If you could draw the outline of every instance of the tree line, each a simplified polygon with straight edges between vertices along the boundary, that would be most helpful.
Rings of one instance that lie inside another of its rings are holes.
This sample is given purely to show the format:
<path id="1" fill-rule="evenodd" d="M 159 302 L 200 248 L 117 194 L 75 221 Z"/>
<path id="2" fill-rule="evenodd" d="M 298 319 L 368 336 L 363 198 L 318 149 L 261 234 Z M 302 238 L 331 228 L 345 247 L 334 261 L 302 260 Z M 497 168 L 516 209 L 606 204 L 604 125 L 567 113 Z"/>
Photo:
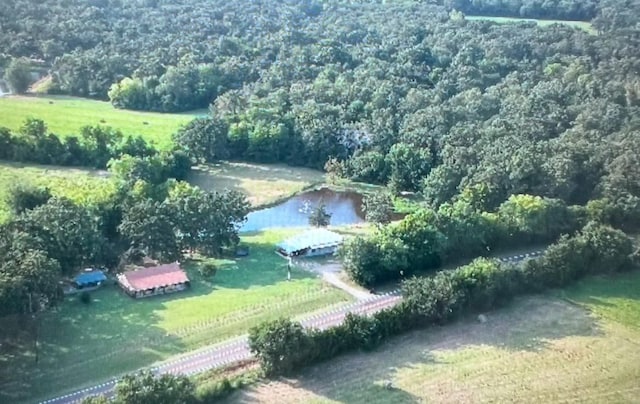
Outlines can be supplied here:
<path id="1" fill-rule="evenodd" d="M 607 199 L 618 209 L 637 209 L 640 199 L 639 189 L 623 175 L 639 171 L 637 114 L 640 107 L 640 84 L 634 70 L 640 51 L 635 17 L 640 10 L 637 1 L 485 1 L 463 2 L 466 7 L 537 8 L 561 17 L 566 10 L 585 15 L 595 12 L 594 24 L 600 35 L 593 35 L 565 26 L 538 27 L 533 24 L 500 25 L 485 21 L 470 21 L 448 9 L 462 6 L 455 0 L 436 5 L 425 2 L 320 2 L 263 0 L 244 4 L 199 0 L 122 2 L 118 0 L 103 0 L 94 2 L 49 0 L 42 3 L 31 0 L 11 0 L 15 14 L 0 16 L 6 34 L 0 35 L 0 52 L 11 58 L 36 56 L 51 64 L 53 91 L 108 99 L 110 90 L 115 106 L 140 109 L 181 110 L 212 105 L 211 121 L 197 121 L 175 141 L 194 156 L 209 161 L 225 158 L 326 168 L 352 180 L 389 185 L 395 191 L 419 192 L 435 207 L 457 199 L 467 187 L 488 184 L 487 210 L 495 209 L 512 194 L 532 194 L 581 205 L 592 199 Z"/>
<path id="2" fill-rule="evenodd" d="M 73 277 L 83 267 L 105 267 L 115 270 L 146 255 L 167 262 L 181 259 L 185 252 L 199 252 L 212 256 L 220 256 L 227 249 L 233 249 L 239 242 L 237 231 L 250 209 L 246 197 L 237 192 L 207 192 L 183 182 L 165 178 L 156 172 L 161 169 L 148 164 L 148 158 L 126 156 L 111 166 L 112 180 L 116 182 L 116 191 L 103 201 L 85 206 L 76 204 L 64 198 L 54 197 L 47 189 L 18 184 L 10 190 L 8 200 L 14 213 L 9 220 L 0 225 L 0 315 L 35 313 L 57 304 L 62 298 L 60 279 Z"/>
<path id="3" fill-rule="evenodd" d="M 529 18 L 589 21 L 596 17 L 600 5 L 598 0 L 548 0 L 544 1 L 532 0 L 443 0 L 441 2 L 446 8 L 458 10 L 470 15 L 474 15 Z"/>
<path id="4" fill-rule="evenodd" d="M 14 133 L 8 128 L 0 127 L 0 159 L 11 161 L 64 166 L 80 166 L 106 169 L 110 160 L 120 158 L 126 155 L 163 166 L 165 179 L 170 178 L 184 179 L 190 170 L 191 162 L 185 154 L 176 151 L 172 152 L 159 152 L 153 145 L 149 144 L 140 136 L 123 135 L 120 131 L 104 126 L 85 126 L 81 128 L 78 136 L 68 136 L 61 138 L 57 135 L 49 132 L 46 123 L 39 119 L 27 118 L 18 131 Z"/>
<path id="5" fill-rule="evenodd" d="M 632 231 L 640 225 L 638 211 L 620 211 L 607 200 L 594 200 L 583 206 L 569 206 L 561 200 L 523 194 L 513 195 L 493 211 L 485 211 L 483 199 L 487 195 L 485 187 L 475 187 L 465 191 L 455 203 L 443 203 L 438 209 L 424 208 L 410 214 L 399 222 L 378 227 L 374 233 L 364 236 L 357 236 L 346 241 L 339 251 L 346 273 L 357 283 L 370 287 L 383 282 L 408 277 L 414 274 L 432 271 L 461 259 L 485 256 L 498 251 L 506 251 L 527 246 L 545 244 L 555 241 L 561 234 L 571 233 L 589 221 L 595 221 Z"/>
<path id="6" fill-rule="evenodd" d="M 442 271 L 431 276 L 415 277 L 402 282 L 403 300 L 395 306 L 368 316 L 348 314 L 342 324 L 324 330 L 304 329 L 300 323 L 285 319 L 266 322 L 250 330 L 249 343 L 252 351 L 258 358 L 265 373 L 270 376 L 289 374 L 297 369 L 330 359 L 343 353 L 355 350 L 372 350 L 392 337 L 413 329 L 442 325 L 462 316 L 503 306 L 516 296 L 540 291 L 550 288 L 566 286 L 587 275 L 600 274 L 612 274 L 630 269 L 638 264 L 638 253 L 634 251 L 631 239 L 619 230 L 591 222 L 576 234 L 563 237 L 547 249 L 541 258 L 529 260 L 521 264 L 512 264 L 481 258 L 454 270 Z"/>

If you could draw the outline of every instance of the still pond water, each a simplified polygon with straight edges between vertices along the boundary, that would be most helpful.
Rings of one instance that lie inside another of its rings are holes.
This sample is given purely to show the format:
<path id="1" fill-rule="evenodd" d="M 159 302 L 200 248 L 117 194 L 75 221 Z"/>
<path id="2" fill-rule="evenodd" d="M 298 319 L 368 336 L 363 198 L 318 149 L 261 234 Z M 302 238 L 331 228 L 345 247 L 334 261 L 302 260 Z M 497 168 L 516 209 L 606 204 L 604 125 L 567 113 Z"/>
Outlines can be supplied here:
<path id="1" fill-rule="evenodd" d="M 331 214 L 331 225 L 347 225 L 365 222 L 362 207 L 363 195 L 353 192 L 335 192 L 329 189 L 323 189 L 306 192 L 291 198 L 281 204 L 249 213 L 246 221 L 239 231 L 244 232 L 258 231 L 263 229 L 301 227 L 308 226 L 308 216 L 315 207 L 324 204 L 327 212 Z"/>

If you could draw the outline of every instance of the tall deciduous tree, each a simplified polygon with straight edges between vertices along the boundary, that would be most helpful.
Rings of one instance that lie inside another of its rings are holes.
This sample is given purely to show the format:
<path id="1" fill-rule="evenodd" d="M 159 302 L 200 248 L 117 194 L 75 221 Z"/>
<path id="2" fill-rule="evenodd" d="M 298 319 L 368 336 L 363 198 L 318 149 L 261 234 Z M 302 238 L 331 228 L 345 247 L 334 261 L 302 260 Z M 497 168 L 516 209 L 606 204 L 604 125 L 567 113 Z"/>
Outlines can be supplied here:
<path id="1" fill-rule="evenodd" d="M 244 221 L 249 210 L 249 204 L 245 196 L 235 191 L 230 191 L 222 193 L 214 192 L 209 193 L 185 183 L 179 183 L 169 192 L 168 203 L 175 214 L 177 235 L 182 248 L 197 250 L 210 255 L 219 255 L 224 247 L 234 247 L 239 241 L 237 233 L 239 225 Z"/>
<path id="2" fill-rule="evenodd" d="M 71 274 L 84 266 L 98 263 L 101 259 L 101 249 L 105 242 L 98 228 L 97 218 L 87 209 L 77 205 L 66 199 L 54 197 L 45 204 L 37 207 L 15 220 L 17 224 L 34 236 L 42 240 L 48 256 L 58 261 L 64 274 Z"/>
<path id="3" fill-rule="evenodd" d="M 186 152 L 189 157 L 201 161 L 211 162 L 227 158 L 229 157 L 228 136 L 229 127 L 224 121 L 216 117 L 211 117 L 207 118 L 197 118 L 193 120 L 174 134 L 173 139 L 177 146 Z"/>
<path id="4" fill-rule="evenodd" d="M 172 261 L 178 259 L 181 255 L 178 241 L 175 232 L 176 217 L 172 208 L 168 203 L 149 199 L 136 200 L 124 210 L 122 220 L 118 227 L 119 231 L 124 238 L 133 247 L 144 250 L 149 256 L 166 261 Z"/>
<path id="5" fill-rule="evenodd" d="M 45 242 L 27 233 L 17 223 L 10 223 L 3 226 L 0 230 L 0 316 L 14 313 L 31 314 L 56 304 L 61 298 L 58 280 L 61 274 L 60 265 L 56 260 L 50 258 L 43 249 Z"/>
<path id="6" fill-rule="evenodd" d="M 5 73 L 5 78 L 13 92 L 19 94 L 25 93 L 28 89 L 32 81 L 29 62 L 23 58 L 16 58 L 11 61 Z"/>

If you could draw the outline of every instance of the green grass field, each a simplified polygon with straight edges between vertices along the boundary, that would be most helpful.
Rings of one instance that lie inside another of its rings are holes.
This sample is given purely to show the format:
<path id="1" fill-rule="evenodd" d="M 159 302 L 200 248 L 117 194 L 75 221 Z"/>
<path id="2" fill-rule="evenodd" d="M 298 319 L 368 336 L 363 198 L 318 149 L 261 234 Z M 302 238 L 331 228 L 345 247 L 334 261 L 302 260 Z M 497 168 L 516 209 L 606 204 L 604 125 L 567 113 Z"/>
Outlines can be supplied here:
<path id="1" fill-rule="evenodd" d="M 260 384 L 235 393 L 226 401 L 232 403 L 260 402 L 287 403 L 443 403 L 514 402 L 550 403 L 569 402 L 619 403 L 638 402 L 640 390 L 640 271 L 613 277 L 591 278 L 563 291 L 518 299 L 507 308 L 487 313 L 488 321 L 482 324 L 472 317 L 444 327 L 414 332 L 395 339 L 375 352 L 352 354 L 306 370 L 299 377 Z M 391 381 L 394 388 L 389 390 L 384 387 L 385 381 Z"/>
<path id="2" fill-rule="evenodd" d="M 34 185 L 49 187 L 54 195 L 67 197 L 79 203 L 87 203 L 96 202 L 108 196 L 115 191 L 114 184 L 107 179 L 105 171 L 100 171 L 85 169 L 48 166 L 24 165 L 16 163 L 0 162 L 0 223 L 6 219 L 9 213 L 6 204 L 6 197 L 11 185 L 20 182 L 30 183 Z"/>
<path id="3" fill-rule="evenodd" d="M 324 173 L 312 169 L 282 165 L 269 165 L 235 162 L 228 162 L 197 167 L 190 175 L 189 182 L 206 190 L 212 190 L 221 191 L 227 189 L 234 189 L 248 196 L 249 201 L 254 207 L 273 203 L 293 195 L 303 190 L 323 183 L 325 179 Z"/>
<path id="4" fill-rule="evenodd" d="M 465 16 L 465 20 L 476 21 L 491 21 L 500 24 L 524 22 L 533 22 L 542 27 L 557 24 L 565 25 L 582 30 L 593 35 L 597 34 L 597 32 L 593 27 L 591 23 L 582 21 L 549 20 L 532 19 L 522 18 L 499 17 L 477 16 Z"/>
<path id="5" fill-rule="evenodd" d="M 140 135 L 149 141 L 154 142 L 160 149 L 168 149 L 171 145 L 171 135 L 181 126 L 189 122 L 196 115 L 206 114 L 206 111 L 197 111 L 193 113 L 179 114 L 166 114 L 120 110 L 114 108 L 109 102 L 105 102 L 79 98 L 62 96 L 11 96 L 0 98 L 0 125 L 17 131 L 28 117 L 41 119 L 46 122 L 50 131 L 61 136 L 72 135 L 78 135 L 81 127 L 89 125 L 100 125 L 109 126 L 121 131 L 126 135 Z"/>
<path id="6" fill-rule="evenodd" d="M 283 316 L 293 316 L 348 301 L 350 297 L 306 272 L 294 271 L 291 282 L 286 282 L 286 262 L 274 253 L 274 243 L 290 235 L 292 231 L 271 231 L 263 233 L 244 236 L 242 241 L 250 247 L 250 257 L 229 260 L 218 260 L 219 270 L 213 280 L 202 280 L 196 269 L 197 263 L 188 264 L 187 268 L 193 287 L 187 292 L 135 300 L 123 294 L 117 286 L 109 285 L 92 293 L 94 301 L 89 305 L 84 305 L 75 297 L 69 297 L 55 312 L 44 314 L 41 322 L 39 364 L 35 364 L 31 326 L 29 322 L 21 327 L 6 320 L 0 331 L 3 335 L 0 347 L 0 402 L 27 402 L 45 398 L 85 385 L 92 385 L 110 377 L 124 373 L 180 353 L 246 333 L 250 327 L 262 321 Z"/>

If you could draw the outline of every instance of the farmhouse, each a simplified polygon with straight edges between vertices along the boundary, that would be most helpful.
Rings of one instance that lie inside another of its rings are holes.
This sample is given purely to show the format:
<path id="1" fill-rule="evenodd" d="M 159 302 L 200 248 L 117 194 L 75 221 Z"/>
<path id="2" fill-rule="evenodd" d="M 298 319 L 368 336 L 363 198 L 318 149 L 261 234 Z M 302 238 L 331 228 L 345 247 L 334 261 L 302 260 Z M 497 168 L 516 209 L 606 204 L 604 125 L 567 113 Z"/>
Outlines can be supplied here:
<path id="1" fill-rule="evenodd" d="M 181 268 L 178 262 L 160 265 L 149 267 L 139 267 L 139 269 L 122 273 L 117 276 L 119 284 L 127 294 L 133 297 L 138 298 L 180 291 L 187 289 L 191 284 L 186 274 Z"/>
<path id="2" fill-rule="evenodd" d="M 285 257 L 295 257 L 304 256 L 309 257 L 333 254 L 342 243 L 344 238 L 340 235 L 324 229 L 313 229 L 290 238 L 283 241 L 276 246 L 276 252 Z"/>

